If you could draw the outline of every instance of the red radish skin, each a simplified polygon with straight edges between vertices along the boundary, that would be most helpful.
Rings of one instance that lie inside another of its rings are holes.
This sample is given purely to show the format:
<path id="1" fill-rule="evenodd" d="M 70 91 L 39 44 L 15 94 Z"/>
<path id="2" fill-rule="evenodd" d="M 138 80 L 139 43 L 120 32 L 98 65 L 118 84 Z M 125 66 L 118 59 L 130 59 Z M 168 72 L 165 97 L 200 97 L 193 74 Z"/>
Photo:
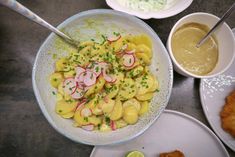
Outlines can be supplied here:
<path id="1" fill-rule="evenodd" d="M 117 41 L 121 38 L 121 35 L 113 37 L 110 37 L 106 40 L 110 43 Z"/>
<path id="2" fill-rule="evenodd" d="M 65 93 L 69 94 L 69 95 L 75 92 L 77 88 L 76 80 L 75 82 L 74 78 L 70 77 L 70 78 L 65 79 L 63 83 L 63 88 Z"/>
<path id="3" fill-rule="evenodd" d="M 75 109 L 75 111 L 79 110 L 80 108 L 84 107 L 84 104 L 88 101 L 85 99 L 84 98 L 81 102 L 77 103 L 77 105 Z"/>
<path id="4" fill-rule="evenodd" d="M 112 119 L 110 122 L 111 129 L 114 130 L 112 131 L 116 130 L 116 125 L 114 121 Z"/>
<path id="5" fill-rule="evenodd" d="M 79 99 L 83 97 L 84 93 L 84 91 L 82 89 L 76 88 L 75 92 L 71 94 L 71 97 L 75 99 Z"/>
<path id="6" fill-rule="evenodd" d="M 128 47 L 128 45 L 126 44 L 122 46 L 121 50 L 123 51 L 127 49 Z"/>
<path id="7" fill-rule="evenodd" d="M 87 131 L 91 131 L 94 130 L 94 125 L 92 124 L 88 124 L 90 125 L 83 125 L 81 128 Z"/>
<path id="8" fill-rule="evenodd" d="M 123 55 L 123 64 L 125 67 L 129 67 L 129 68 L 133 66 L 135 62 L 135 56 L 132 54 L 127 54 Z"/>
<path id="9" fill-rule="evenodd" d="M 136 50 L 135 49 L 133 50 L 124 52 L 127 54 L 134 54 Z"/>
<path id="10" fill-rule="evenodd" d="M 84 81 L 84 78 L 86 74 L 86 71 L 85 71 L 81 73 L 80 74 L 75 76 L 76 83 L 77 81 L 79 83 Z"/>
<path id="11" fill-rule="evenodd" d="M 77 75 L 79 75 L 86 70 L 82 67 L 79 67 L 79 66 L 75 68 L 75 71 Z"/>

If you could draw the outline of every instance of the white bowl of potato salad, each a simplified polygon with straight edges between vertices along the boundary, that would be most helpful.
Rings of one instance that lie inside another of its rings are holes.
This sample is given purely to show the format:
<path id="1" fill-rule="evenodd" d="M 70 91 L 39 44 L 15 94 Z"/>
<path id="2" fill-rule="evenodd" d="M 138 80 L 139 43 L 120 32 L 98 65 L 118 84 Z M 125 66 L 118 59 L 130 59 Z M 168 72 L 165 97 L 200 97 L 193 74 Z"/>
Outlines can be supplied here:
<path id="1" fill-rule="evenodd" d="M 126 141 L 138 136 L 146 130 L 159 116 L 165 108 L 170 97 L 173 79 L 173 71 L 171 62 L 167 52 L 161 41 L 154 31 L 146 24 L 142 21 L 136 18 L 126 14 L 111 10 L 100 9 L 82 12 L 71 17 L 57 27 L 69 35 L 73 38 L 81 42 L 78 49 L 71 46 L 52 33 L 46 40 L 40 48 L 35 61 L 33 69 L 33 87 L 39 105 L 44 115 L 52 126 L 60 133 L 74 141 L 90 145 L 105 145 L 118 143 Z"/>

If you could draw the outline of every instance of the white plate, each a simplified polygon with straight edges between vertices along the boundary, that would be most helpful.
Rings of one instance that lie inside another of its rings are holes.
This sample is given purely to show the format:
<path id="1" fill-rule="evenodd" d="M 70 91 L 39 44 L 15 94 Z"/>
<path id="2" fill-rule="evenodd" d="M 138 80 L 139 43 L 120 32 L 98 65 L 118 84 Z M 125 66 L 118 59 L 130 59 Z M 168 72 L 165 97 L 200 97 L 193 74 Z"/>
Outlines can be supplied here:
<path id="1" fill-rule="evenodd" d="M 156 11 L 145 12 L 141 11 L 131 10 L 131 9 L 124 6 L 118 3 L 117 0 L 106 0 L 106 2 L 109 6 L 115 10 L 121 11 L 129 14 L 134 15 L 140 18 L 144 19 L 148 19 L 153 18 L 160 19 L 170 17 L 175 15 L 181 12 L 190 6 L 190 4 L 194 1 L 192 0 L 168 0 L 168 3 L 166 8 L 162 10 Z"/>
<path id="2" fill-rule="evenodd" d="M 227 146 L 229 146 L 234 152 L 235 150 L 235 139 L 221 128 L 221 123 L 220 114 L 221 110 L 225 103 L 225 99 L 228 94 L 233 90 L 235 90 L 235 69 L 234 71 L 235 65 L 235 59 L 233 63 L 230 67 L 226 72 L 216 77 L 208 79 L 203 79 L 201 80 L 200 89 L 200 94 L 202 106 L 205 114 L 211 126 L 215 132 Z"/>
<path id="3" fill-rule="evenodd" d="M 63 135 L 77 142 L 92 145 L 104 145 L 122 142 L 135 138 L 146 130 L 159 116 L 165 108 L 168 102 L 171 92 L 173 80 L 173 70 L 171 61 L 165 48 L 158 36 L 148 25 L 139 19 L 124 13 L 105 9 L 98 9 L 96 10 L 91 10 L 80 13 L 73 16 L 64 21 L 58 28 L 63 30 L 73 38 L 82 41 L 94 39 L 101 39 L 101 33 L 109 36 L 114 32 L 118 32 L 124 35 L 129 34 L 146 34 L 151 38 L 153 45 L 153 58 L 150 67 L 151 72 L 156 76 L 157 76 L 160 83 L 160 91 L 155 94 L 150 106 L 150 111 L 144 116 L 140 118 L 137 124 L 128 126 L 124 128 L 111 132 L 92 132 L 86 131 L 80 128 L 73 127 L 73 120 L 64 119 L 59 116 L 55 111 L 56 98 L 51 92 L 56 90 L 51 87 L 48 79 L 50 75 L 54 70 L 54 66 L 53 53 L 60 57 L 67 54 L 72 50 L 63 44 L 55 45 L 59 38 L 55 34 L 51 34 L 42 45 L 39 50 L 34 64 L 32 77 L 34 92 L 41 110 L 51 125 L 59 132 Z"/>
<path id="4" fill-rule="evenodd" d="M 158 120 L 142 135 L 135 139 L 126 143 L 119 145 L 102 147 L 98 146 L 94 148 L 90 156 L 91 157 L 102 157 L 106 156 L 119 157 L 124 157 L 128 151 L 137 150 L 142 151 L 146 157 L 157 157 L 161 152 L 165 152 L 172 151 L 177 149 L 182 151 L 187 157 L 229 157 L 228 153 L 223 145 L 214 133 L 207 127 L 203 124 L 197 120 L 183 113 L 178 112 L 169 110 L 165 110 Z"/>

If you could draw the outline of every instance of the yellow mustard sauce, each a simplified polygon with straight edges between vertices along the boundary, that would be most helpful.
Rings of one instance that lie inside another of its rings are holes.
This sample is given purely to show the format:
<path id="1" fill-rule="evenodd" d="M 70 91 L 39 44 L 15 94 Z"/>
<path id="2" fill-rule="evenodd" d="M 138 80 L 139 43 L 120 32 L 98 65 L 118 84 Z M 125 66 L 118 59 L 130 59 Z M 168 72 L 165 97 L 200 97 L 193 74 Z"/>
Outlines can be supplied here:
<path id="1" fill-rule="evenodd" d="M 197 49 L 196 45 L 206 34 L 209 30 L 208 26 L 202 24 L 196 23 L 188 23 L 186 24 L 185 24 L 179 28 L 174 33 L 172 37 L 172 51 L 175 58 L 178 63 L 187 71 L 197 75 L 204 75 L 212 71 L 216 65 L 218 60 L 218 45 L 216 40 L 214 36 L 210 36 L 207 41 L 198 48 Z"/>

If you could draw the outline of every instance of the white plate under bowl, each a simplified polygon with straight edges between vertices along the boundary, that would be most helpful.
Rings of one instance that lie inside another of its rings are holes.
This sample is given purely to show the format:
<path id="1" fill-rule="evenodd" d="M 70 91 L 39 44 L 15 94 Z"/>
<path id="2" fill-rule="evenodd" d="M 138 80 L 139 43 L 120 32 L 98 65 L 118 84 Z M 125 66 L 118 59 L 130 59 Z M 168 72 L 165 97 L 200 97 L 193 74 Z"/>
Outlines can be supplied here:
<path id="1" fill-rule="evenodd" d="M 146 12 L 134 10 L 131 10 L 131 9 L 124 6 L 120 4 L 119 3 L 117 0 L 106 0 L 106 2 L 109 6 L 115 10 L 121 11 L 129 14 L 134 15 L 142 19 L 148 19 L 152 18 L 159 19 L 170 17 L 175 15 L 181 12 L 190 6 L 190 4 L 194 1 L 192 0 L 167 0 L 167 6 L 165 9 L 157 11 L 150 11 Z"/>
<path id="2" fill-rule="evenodd" d="M 163 114 L 159 118 L 144 134 L 135 139 L 124 144 L 112 146 L 98 146 L 94 148 L 90 156 L 91 157 L 103 157 L 107 156 L 118 157 L 124 157 L 127 152 L 135 150 L 138 150 L 144 153 L 146 157 L 156 157 L 162 152 L 167 152 L 175 150 L 179 150 L 183 152 L 186 157 L 229 157 L 228 153 L 223 145 L 214 133 L 207 127 L 205 125 L 194 118 L 183 113 L 178 112 L 169 110 L 165 110 Z"/>
<path id="3" fill-rule="evenodd" d="M 97 10 L 93 10 L 82 12 L 71 17 L 58 26 L 73 38 L 81 41 L 95 39 L 102 39 L 101 34 L 109 35 L 115 32 L 119 32 L 122 34 L 138 34 L 145 33 L 151 38 L 153 45 L 153 58 L 150 67 L 151 72 L 156 76 L 157 76 L 160 83 L 160 92 L 156 93 L 151 103 L 150 112 L 139 119 L 138 123 L 115 131 L 106 133 L 98 132 L 89 132 L 72 126 L 73 122 L 72 120 L 64 119 L 55 113 L 55 107 L 56 99 L 52 92 L 56 90 L 50 86 L 48 77 L 54 70 L 54 62 L 53 57 L 58 56 L 62 56 L 68 54 L 71 49 L 64 44 L 59 44 L 59 39 L 56 35 L 52 34 L 48 37 L 39 50 L 33 67 L 33 72 L 32 76 L 34 92 L 40 107 L 44 115 L 49 122 L 58 132 L 72 140 L 86 144 L 93 145 L 104 145 L 118 143 L 132 139 L 145 131 L 159 116 L 165 108 L 168 102 L 171 93 L 173 78 L 173 71 L 171 62 L 166 49 L 157 35 L 146 23 L 134 17 L 127 14 L 112 10 L 99 9 Z"/>
<path id="4" fill-rule="evenodd" d="M 219 76 L 208 79 L 202 79 L 200 85 L 200 94 L 202 106 L 205 114 L 212 128 L 222 141 L 229 147 L 234 151 L 235 151 L 235 138 L 234 138 L 229 134 L 222 129 L 221 124 L 220 113 L 225 103 L 225 99 L 227 95 L 228 96 L 231 91 L 235 90 L 235 59 L 233 63 L 227 71 L 220 75 Z"/>

